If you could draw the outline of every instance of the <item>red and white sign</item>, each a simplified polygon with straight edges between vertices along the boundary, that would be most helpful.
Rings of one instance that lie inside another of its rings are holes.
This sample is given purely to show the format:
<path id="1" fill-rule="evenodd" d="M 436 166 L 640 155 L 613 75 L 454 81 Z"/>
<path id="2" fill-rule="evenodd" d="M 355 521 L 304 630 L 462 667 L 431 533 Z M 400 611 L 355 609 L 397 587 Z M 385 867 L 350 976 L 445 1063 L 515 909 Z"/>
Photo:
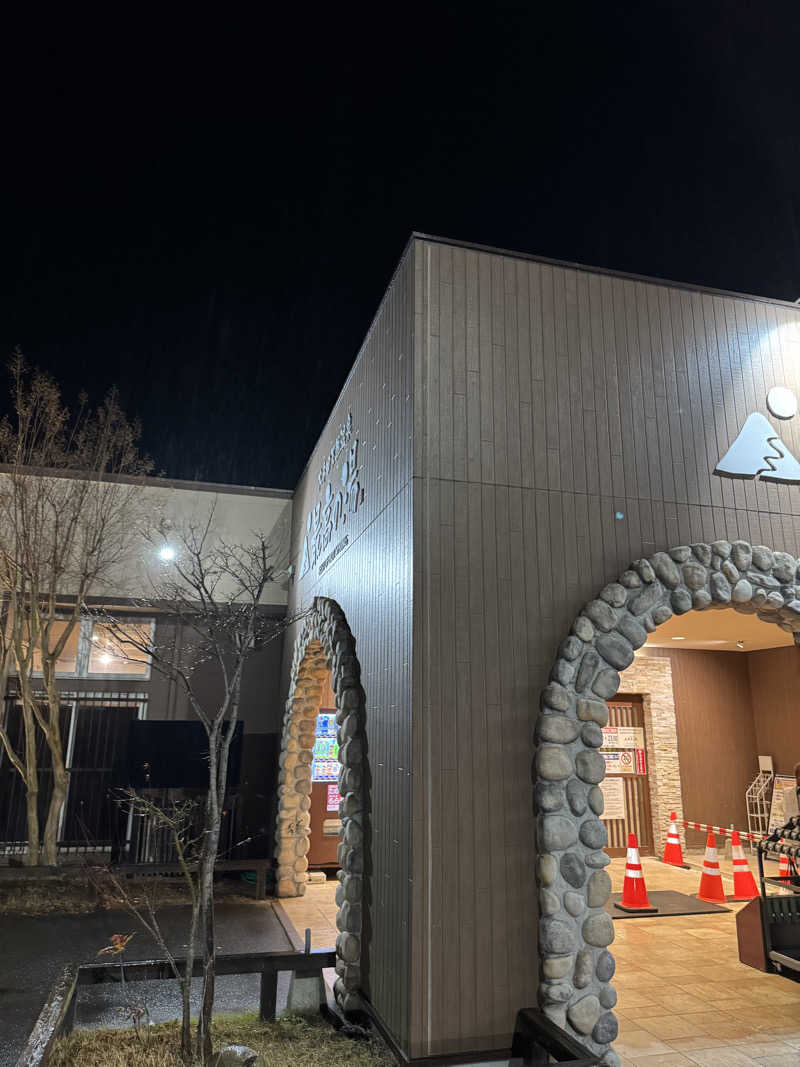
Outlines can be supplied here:
<path id="1" fill-rule="evenodd" d="M 636 774 L 647 774 L 645 749 L 641 748 L 637 748 L 635 751 L 636 761 Z"/>
<path id="2" fill-rule="evenodd" d="M 327 798 L 326 811 L 330 812 L 334 811 L 338 813 L 341 798 L 338 789 L 338 784 L 329 784 L 327 790 Z"/>
<path id="3" fill-rule="evenodd" d="M 601 750 L 601 755 L 605 762 L 607 774 L 635 774 L 634 750 L 615 751 L 609 752 Z"/>

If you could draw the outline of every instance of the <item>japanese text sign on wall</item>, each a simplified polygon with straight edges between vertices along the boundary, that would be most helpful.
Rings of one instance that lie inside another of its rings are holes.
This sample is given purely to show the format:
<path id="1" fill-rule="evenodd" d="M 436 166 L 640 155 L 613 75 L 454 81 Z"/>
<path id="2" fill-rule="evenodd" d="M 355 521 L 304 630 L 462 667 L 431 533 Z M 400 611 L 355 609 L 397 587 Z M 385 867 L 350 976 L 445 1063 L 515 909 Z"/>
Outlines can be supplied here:
<path id="1" fill-rule="evenodd" d="M 335 535 L 345 526 L 349 514 L 355 513 L 363 501 L 364 494 L 359 465 L 359 440 L 352 437 L 352 414 L 348 414 L 347 420 L 342 425 L 331 449 L 317 476 L 320 493 L 320 498 L 307 514 L 298 579 L 302 579 L 311 568 L 320 564 L 320 573 L 346 545 L 346 536 L 328 552 Z M 341 456 L 343 456 L 338 478 L 333 474 Z"/>
<path id="2" fill-rule="evenodd" d="M 338 788 L 338 784 L 330 784 L 327 788 L 327 796 L 326 811 L 330 812 L 333 811 L 338 812 L 341 799 Z"/>
<path id="3" fill-rule="evenodd" d="M 624 781 L 621 777 L 605 778 L 605 780 L 599 784 L 604 798 L 604 810 L 600 817 L 603 820 L 625 820 L 626 816 Z"/>
<path id="4" fill-rule="evenodd" d="M 603 738 L 603 748 L 622 749 L 627 748 L 644 749 L 644 731 L 642 727 L 624 726 L 608 726 L 602 728 Z"/>

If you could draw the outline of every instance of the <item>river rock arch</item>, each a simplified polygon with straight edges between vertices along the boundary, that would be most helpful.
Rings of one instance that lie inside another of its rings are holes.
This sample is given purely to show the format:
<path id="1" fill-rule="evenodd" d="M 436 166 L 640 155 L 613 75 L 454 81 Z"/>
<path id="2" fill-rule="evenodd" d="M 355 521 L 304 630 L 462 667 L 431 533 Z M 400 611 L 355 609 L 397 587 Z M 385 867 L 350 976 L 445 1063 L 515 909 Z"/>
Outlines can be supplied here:
<path id="1" fill-rule="evenodd" d="M 540 1004 L 547 1015 L 611 1065 L 621 1062 L 610 1046 L 617 1036 L 616 993 L 610 982 L 616 966 L 609 948 L 614 937 L 612 920 L 604 910 L 611 888 L 605 852 L 606 830 L 602 821 L 603 797 L 599 784 L 605 776 L 605 765 L 599 750 L 608 716 L 606 701 L 618 693 L 621 671 L 628 667 L 649 634 L 673 615 L 729 607 L 751 614 L 800 636 L 800 562 L 792 555 L 742 541 L 687 544 L 637 561 L 582 609 L 557 654 L 547 687 L 543 690 L 536 728 L 533 773 L 539 912 Z"/>
<path id="2" fill-rule="evenodd" d="M 279 758 L 278 806 L 276 836 L 276 893 L 280 898 L 305 895 L 310 830 L 311 774 L 316 721 L 327 671 L 331 671 L 337 714 L 340 771 L 339 778 L 341 832 L 338 857 L 340 867 L 336 893 L 338 937 L 335 992 L 339 1005 L 347 1012 L 360 1008 L 359 991 L 362 987 L 362 928 L 368 783 L 365 728 L 365 695 L 361 686 L 355 639 L 340 606 L 326 597 L 316 597 L 295 643 Z"/>

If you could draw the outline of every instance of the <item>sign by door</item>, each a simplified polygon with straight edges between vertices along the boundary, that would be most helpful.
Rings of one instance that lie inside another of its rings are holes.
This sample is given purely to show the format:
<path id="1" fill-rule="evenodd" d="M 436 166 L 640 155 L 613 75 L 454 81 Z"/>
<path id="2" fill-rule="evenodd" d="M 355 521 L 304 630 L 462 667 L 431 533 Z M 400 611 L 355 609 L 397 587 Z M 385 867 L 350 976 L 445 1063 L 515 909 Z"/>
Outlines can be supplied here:
<path id="1" fill-rule="evenodd" d="M 620 820 L 626 820 L 626 814 L 624 780 L 620 777 L 612 777 L 605 780 L 599 785 L 604 797 L 604 810 L 600 817 L 603 821 Z"/>
<path id="2" fill-rule="evenodd" d="M 625 750 L 621 751 L 610 751 L 612 752 L 601 751 L 601 755 L 605 761 L 606 767 L 606 774 L 632 774 L 636 773 L 635 758 L 634 750 Z"/>
<path id="3" fill-rule="evenodd" d="M 641 855 L 653 855 L 654 848 L 647 770 L 644 712 L 641 697 L 633 696 L 608 702 L 609 724 L 603 731 L 604 743 L 600 751 L 606 765 L 607 777 L 601 785 L 605 799 L 605 809 L 602 817 L 608 833 L 608 844 L 606 850 L 610 856 L 624 856 L 627 848 L 627 836 L 631 832 L 636 834 Z"/>
<path id="4" fill-rule="evenodd" d="M 603 747 L 611 749 L 644 749 L 645 745 L 643 728 L 627 726 L 609 726 L 602 728 L 603 738 Z"/>

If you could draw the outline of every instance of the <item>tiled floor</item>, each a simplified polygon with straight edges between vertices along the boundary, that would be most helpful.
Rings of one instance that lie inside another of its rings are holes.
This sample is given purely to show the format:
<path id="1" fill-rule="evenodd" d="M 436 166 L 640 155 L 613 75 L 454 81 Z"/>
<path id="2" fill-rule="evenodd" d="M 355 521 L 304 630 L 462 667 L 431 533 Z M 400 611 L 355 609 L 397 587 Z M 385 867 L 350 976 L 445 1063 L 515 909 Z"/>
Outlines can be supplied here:
<path id="1" fill-rule="evenodd" d="M 800 983 L 756 971 L 739 963 L 734 913 L 743 905 L 733 904 L 729 913 L 681 917 L 627 919 L 614 922 L 616 937 L 612 950 L 618 963 L 614 981 L 619 998 L 616 1010 L 620 1024 L 620 1036 L 614 1046 L 627 1067 L 676 1067 L 683 1065 L 706 1067 L 800 1067 Z M 300 933 L 309 926 L 314 947 L 329 947 L 336 941 L 334 881 L 309 887 L 304 898 L 282 901 L 285 910 Z M 671 889 L 690 894 L 698 890 L 700 871 L 673 869 L 645 857 L 644 870 L 648 890 Z M 614 891 L 621 891 L 625 860 L 613 860 L 610 869 Z M 723 870 L 730 870 L 730 862 L 722 862 Z M 726 891 L 732 891 L 732 883 L 726 882 Z"/>
<path id="2" fill-rule="evenodd" d="M 800 1067 L 800 984 L 775 975 L 767 975 L 739 963 L 734 914 L 743 905 L 732 904 L 730 913 L 679 917 L 627 919 L 614 922 L 616 938 L 612 950 L 618 963 L 614 981 L 619 997 L 616 1011 L 621 1031 L 615 1047 L 624 1064 L 654 1067 L 695 1064 L 704 1067 L 790 1067 Z M 672 889 L 686 893 L 697 893 L 700 871 L 673 869 L 646 857 L 643 862 L 648 890 Z M 613 860 L 610 869 L 614 891 L 622 890 L 624 860 Z M 732 892 L 732 883 L 725 881 L 726 892 Z"/>
<path id="3" fill-rule="evenodd" d="M 311 946 L 315 949 L 330 948 L 334 947 L 338 931 L 336 927 L 337 908 L 335 902 L 335 889 L 338 884 L 337 880 L 330 880 L 322 884 L 311 884 L 306 887 L 306 894 L 299 898 L 281 898 L 280 903 L 302 939 L 306 928 L 311 929 Z"/>

